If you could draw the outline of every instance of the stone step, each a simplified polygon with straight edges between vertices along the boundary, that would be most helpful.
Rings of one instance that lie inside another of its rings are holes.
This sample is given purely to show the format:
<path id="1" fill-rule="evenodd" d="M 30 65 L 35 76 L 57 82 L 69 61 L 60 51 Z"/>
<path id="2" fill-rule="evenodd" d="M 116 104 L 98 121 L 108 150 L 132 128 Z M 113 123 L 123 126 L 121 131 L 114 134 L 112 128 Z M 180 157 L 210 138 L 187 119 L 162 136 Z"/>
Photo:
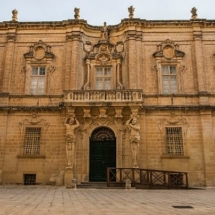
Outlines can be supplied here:
<path id="1" fill-rule="evenodd" d="M 82 182 L 81 184 L 77 184 L 77 188 L 80 189 L 78 188 L 85 189 L 122 189 L 122 187 L 107 187 L 107 182 Z"/>

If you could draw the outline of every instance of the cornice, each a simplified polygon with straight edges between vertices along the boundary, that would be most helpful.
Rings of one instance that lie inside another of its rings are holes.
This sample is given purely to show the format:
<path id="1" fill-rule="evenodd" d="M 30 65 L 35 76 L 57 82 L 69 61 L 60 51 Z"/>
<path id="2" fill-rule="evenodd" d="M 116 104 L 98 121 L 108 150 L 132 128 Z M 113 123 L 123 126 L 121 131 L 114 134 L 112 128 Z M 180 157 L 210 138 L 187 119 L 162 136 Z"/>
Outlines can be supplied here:
<path id="1" fill-rule="evenodd" d="M 63 98 L 64 95 L 63 94 L 57 95 L 34 95 L 28 94 L 30 95 L 24 94 L 11 94 L 7 92 L 2 92 L 1 94 L 0 92 L 0 97 L 16 98 L 36 98 L 34 99 L 43 98 Z"/>
<path id="2" fill-rule="evenodd" d="M 122 18 L 121 23 L 114 25 L 109 25 L 110 30 L 114 29 L 118 31 L 128 26 L 151 27 L 167 27 L 165 26 L 172 27 L 192 27 L 196 26 L 205 27 L 215 27 L 215 20 L 198 19 L 182 20 L 150 20 L 134 18 L 132 19 L 123 19 Z M 13 28 L 20 29 L 47 29 L 66 28 L 74 26 L 79 26 L 87 30 L 97 30 L 101 31 L 101 26 L 96 26 L 88 24 L 86 20 L 80 19 L 70 19 L 68 20 L 59 21 L 55 21 L 27 22 L 14 22 L 8 21 L 0 22 L 0 29 L 9 29 Z"/>

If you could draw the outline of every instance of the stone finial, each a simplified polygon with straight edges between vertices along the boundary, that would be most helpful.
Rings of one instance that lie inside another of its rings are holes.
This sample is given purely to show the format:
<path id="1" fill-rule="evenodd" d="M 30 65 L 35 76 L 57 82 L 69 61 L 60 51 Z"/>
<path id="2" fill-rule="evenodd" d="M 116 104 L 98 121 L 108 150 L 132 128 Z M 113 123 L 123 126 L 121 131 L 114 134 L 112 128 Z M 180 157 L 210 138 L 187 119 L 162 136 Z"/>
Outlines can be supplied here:
<path id="1" fill-rule="evenodd" d="M 194 7 L 193 7 L 190 12 L 191 12 L 192 16 L 190 17 L 193 19 L 197 19 L 198 18 L 197 9 Z"/>
<path id="2" fill-rule="evenodd" d="M 18 21 L 18 12 L 15 8 L 12 12 L 13 16 L 12 14 L 12 21 Z"/>
<path id="3" fill-rule="evenodd" d="M 74 16 L 74 18 L 77 19 L 81 18 L 80 17 L 80 8 L 74 8 L 74 13 L 75 11 Z"/>
<path id="4" fill-rule="evenodd" d="M 129 18 L 132 19 L 134 15 L 135 8 L 132 6 L 131 5 L 128 9 L 129 14 Z"/>

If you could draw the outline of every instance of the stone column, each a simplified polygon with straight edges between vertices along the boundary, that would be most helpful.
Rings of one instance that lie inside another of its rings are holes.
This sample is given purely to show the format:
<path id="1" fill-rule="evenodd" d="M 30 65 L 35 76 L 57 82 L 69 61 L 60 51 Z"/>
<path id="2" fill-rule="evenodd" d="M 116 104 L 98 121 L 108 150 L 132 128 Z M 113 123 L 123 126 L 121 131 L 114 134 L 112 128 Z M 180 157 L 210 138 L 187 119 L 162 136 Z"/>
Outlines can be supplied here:
<path id="1" fill-rule="evenodd" d="M 211 110 L 203 110 L 199 113 L 201 114 L 202 134 L 203 153 L 205 169 L 205 185 L 208 186 L 215 186 L 215 151 L 214 142 L 213 127 L 212 114 Z"/>
<path id="2" fill-rule="evenodd" d="M 3 84 L 2 91 L 5 92 L 9 92 L 10 90 L 10 86 L 11 76 L 13 68 L 14 62 L 14 51 L 15 47 L 16 35 L 15 29 L 7 33 L 7 42 L 5 54 L 5 59 L 3 71 Z"/>

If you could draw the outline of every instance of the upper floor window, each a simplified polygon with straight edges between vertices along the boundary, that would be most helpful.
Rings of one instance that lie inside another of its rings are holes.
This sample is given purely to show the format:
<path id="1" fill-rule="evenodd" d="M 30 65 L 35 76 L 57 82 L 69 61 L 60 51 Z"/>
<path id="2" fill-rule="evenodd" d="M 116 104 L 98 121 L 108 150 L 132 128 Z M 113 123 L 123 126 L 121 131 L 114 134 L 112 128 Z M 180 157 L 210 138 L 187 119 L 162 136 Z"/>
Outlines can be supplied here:
<path id="1" fill-rule="evenodd" d="M 184 155 L 183 144 L 182 127 L 166 127 L 166 138 L 167 154 L 174 154 L 183 155 L 183 153 Z"/>
<path id="2" fill-rule="evenodd" d="M 46 72 L 45 67 L 32 67 L 31 77 L 30 88 L 30 93 L 36 95 L 46 94 L 45 93 L 45 84 Z"/>
<path id="3" fill-rule="evenodd" d="M 41 132 L 41 128 L 29 127 L 27 127 L 25 131 L 24 148 L 24 154 L 29 155 L 39 155 L 40 153 L 40 142 Z"/>
<path id="4" fill-rule="evenodd" d="M 95 76 L 96 80 L 96 89 L 99 90 L 108 90 L 112 88 L 112 80 L 111 67 L 96 67 L 96 72 Z"/>
<path id="5" fill-rule="evenodd" d="M 178 93 L 177 79 L 177 75 L 176 66 L 162 66 L 162 83 L 163 93 L 165 94 L 169 94 Z"/>
<path id="6" fill-rule="evenodd" d="M 46 44 L 41 40 L 39 40 L 39 42 L 34 44 L 29 47 L 29 52 L 25 53 L 24 56 L 25 60 L 25 64 L 23 66 L 23 70 L 21 71 L 25 72 L 25 94 L 40 95 L 49 94 L 51 90 L 51 88 L 50 83 L 54 83 L 50 80 L 53 79 L 52 74 L 55 70 L 56 68 L 54 62 L 55 56 L 52 52 L 51 50 L 51 46 Z"/>
<path id="7" fill-rule="evenodd" d="M 153 52 L 153 56 L 155 60 L 155 64 L 153 67 L 154 71 L 156 71 L 158 76 L 157 78 L 158 82 L 158 93 L 161 94 L 177 94 L 184 93 L 185 88 L 184 84 L 185 80 L 184 73 L 186 67 L 183 63 L 183 59 L 185 55 L 185 53 L 179 49 L 179 44 L 173 42 L 168 39 L 167 40 L 158 45 L 157 46 L 157 51 Z"/>

